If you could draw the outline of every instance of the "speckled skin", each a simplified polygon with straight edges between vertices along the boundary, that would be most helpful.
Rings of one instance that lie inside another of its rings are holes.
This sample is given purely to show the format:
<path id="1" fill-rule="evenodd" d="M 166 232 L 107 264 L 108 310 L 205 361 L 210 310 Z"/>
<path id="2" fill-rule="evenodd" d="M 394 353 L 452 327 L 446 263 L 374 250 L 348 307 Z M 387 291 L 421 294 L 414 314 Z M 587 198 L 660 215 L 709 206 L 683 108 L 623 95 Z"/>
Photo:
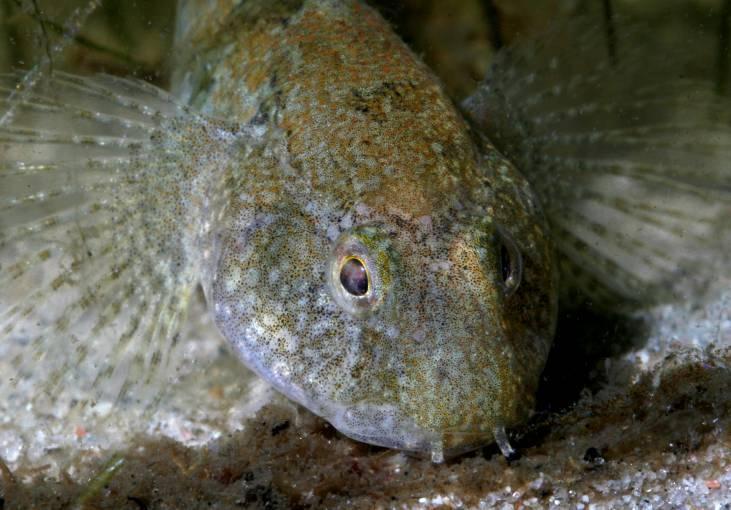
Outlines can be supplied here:
<path id="1" fill-rule="evenodd" d="M 206 257 L 205 290 L 217 325 L 243 361 L 282 392 L 322 416 L 347 435 L 369 443 L 431 454 L 437 459 L 491 442 L 495 428 L 515 425 L 529 417 L 537 384 L 551 343 L 556 315 L 556 285 L 552 252 L 541 210 L 525 180 L 490 144 L 471 130 L 432 74 L 402 42 L 376 12 L 357 1 L 246 1 L 240 4 L 194 0 L 180 11 L 186 17 L 198 4 L 216 7 L 179 24 L 181 70 L 175 86 L 179 95 L 204 113 L 247 125 L 260 135 L 260 143 L 239 149 L 251 153 L 227 179 L 229 192 Z M 369 274 L 369 294 L 359 299 L 345 292 L 337 276 L 344 259 L 352 255 L 362 260 Z"/>

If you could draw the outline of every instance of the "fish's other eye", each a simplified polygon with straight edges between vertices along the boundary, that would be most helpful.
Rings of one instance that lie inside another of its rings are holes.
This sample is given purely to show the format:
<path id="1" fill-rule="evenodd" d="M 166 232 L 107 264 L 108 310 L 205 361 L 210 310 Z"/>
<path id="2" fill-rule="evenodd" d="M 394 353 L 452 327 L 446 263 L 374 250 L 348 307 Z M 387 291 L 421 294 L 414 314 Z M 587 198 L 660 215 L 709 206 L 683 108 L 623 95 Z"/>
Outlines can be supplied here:
<path id="1" fill-rule="evenodd" d="M 514 242 L 506 235 L 500 235 L 498 239 L 498 257 L 501 279 L 506 291 L 509 295 L 515 292 L 520 284 L 522 276 L 522 260 L 520 252 Z"/>
<path id="2" fill-rule="evenodd" d="M 356 257 L 347 257 L 343 262 L 341 266 L 339 278 L 342 287 L 350 294 L 354 296 L 361 296 L 366 295 L 370 287 L 368 271 L 363 261 Z"/>

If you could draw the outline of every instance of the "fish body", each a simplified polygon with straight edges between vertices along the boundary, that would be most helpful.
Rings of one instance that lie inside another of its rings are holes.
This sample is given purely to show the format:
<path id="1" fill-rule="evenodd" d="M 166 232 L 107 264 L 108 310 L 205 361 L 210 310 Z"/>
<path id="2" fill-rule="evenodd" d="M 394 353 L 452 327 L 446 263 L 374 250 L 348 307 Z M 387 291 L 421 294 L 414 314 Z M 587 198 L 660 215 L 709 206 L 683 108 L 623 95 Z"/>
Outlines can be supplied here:
<path id="1" fill-rule="evenodd" d="M 1 343 L 17 361 L 18 376 L 0 386 L 3 395 L 13 395 L 23 375 L 41 369 L 47 381 L 39 395 L 50 396 L 74 383 L 79 370 L 92 372 L 92 394 L 103 386 L 116 400 L 129 397 L 163 370 L 179 335 L 192 294 L 200 285 L 218 329 L 239 358 L 282 393 L 330 421 L 340 432 L 367 443 L 429 454 L 435 461 L 498 440 L 505 451 L 504 430 L 529 418 L 538 384 L 554 336 L 560 279 L 590 296 L 642 302 L 704 254 L 727 247 L 728 232 L 720 226 L 730 209 L 724 159 L 728 152 L 728 127 L 700 119 L 698 125 L 720 138 L 699 157 L 688 150 L 687 128 L 670 123 L 659 129 L 654 116 L 625 115 L 606 123 L 606 113 L 645 111 L 652 105 L 637 90 L 591 89 L 615 71 L 600 64 L 585 80 L 572 80 L 564 89 L 550 81 L 566 79 L 552 61 L 535 51 L 519 61 L 529 69 L 516 78 L 513 64 L 493 75 L 459 107 L 446 95 L 440 82 L 373 9 L 356 0 L 214 2 L 192 0 L 180 4 L 172 95 L 141 82 L 111 77 L 82 78 L 59 73 L 38 83 L 3 81 L 6 111 L 0 124 L 0 176 L 4 181 L 0 244 L 0 282 L 12 290 L 0 300 Z M 683 155 L 674 166 L 655 154 L 670 143 Z M 702 162 L 703 179 L 694 178 L 687 161 Z M 564 113 L 572 98 L 580 105 Z M 668 196 L 681 205 L 666 208 Z"/>

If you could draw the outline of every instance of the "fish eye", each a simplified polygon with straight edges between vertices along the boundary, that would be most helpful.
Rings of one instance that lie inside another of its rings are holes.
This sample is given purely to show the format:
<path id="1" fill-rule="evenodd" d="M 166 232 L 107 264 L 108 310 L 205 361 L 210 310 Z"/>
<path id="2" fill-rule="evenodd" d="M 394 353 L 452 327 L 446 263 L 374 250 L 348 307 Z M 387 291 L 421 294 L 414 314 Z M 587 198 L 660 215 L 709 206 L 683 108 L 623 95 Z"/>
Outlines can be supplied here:
<path id="1" fill-rule="evenodd" d="M 340 269 L 339 279 L 342 286 L 345 291 L 354 296 L 364 296 L 370 288 L 368 271 L 364 262 L 359 257 L 351 256 L 344 259 Z"/>
<path id="2" fill-rule="evenodd" d="M 376 311 L 389 294 L 390 285 L 393 280 L 393 261 L 394 253 L 390 246 L 390 240 L 377 226 L 366 225 L 356 227 L 342 234 L 336 241 L 333 251 L 330 256 L 329 267 L 327 274 L 329 288 L 334 299 L 345 311 L 357 317 L 363 317 Z"/>
<path id="3" fill-rule="evenodd" d="M 511 238 L 505 234 L 501 234 L 498 238 L 498 259 L 501 279 L 508 296 L 516 291 L 522 279 L 522 260 L 520 252 Z"/>

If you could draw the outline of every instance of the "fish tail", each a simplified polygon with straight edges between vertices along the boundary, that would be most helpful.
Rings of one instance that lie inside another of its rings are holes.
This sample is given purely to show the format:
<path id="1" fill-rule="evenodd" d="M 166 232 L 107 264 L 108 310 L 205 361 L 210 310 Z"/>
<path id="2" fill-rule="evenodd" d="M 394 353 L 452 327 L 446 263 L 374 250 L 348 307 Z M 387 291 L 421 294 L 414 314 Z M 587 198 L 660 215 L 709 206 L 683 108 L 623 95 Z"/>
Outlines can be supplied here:
<path id="1" fill-rule="evenodd" d="M 553 232 L 567 294 L 588 296 L 592 301 L 613 306 L 623 303 L 633 307 L 691 296 L 711 285 L 721 271 L 727 275 L 730 269 L 727 254 L 731 245 L 731 119 L 731 100 L 716 94 L 711 80 L 683 77 L 682 51 L 651 44 L 643 27 L 628 28 L 608 49 L 604 30 L 591 22 L 579 20 L 538 40 L 522 42 L 500 54 L 481 87 L 462 104 L 469 117 L 524 174 L 539 196 Z"/>
<path id="2" fill-rule="evenodd" d="M 107 76 L 81 77 L 56 73 L 19 94 L 21 74 L 0 76 L 0 112 L 6 113 L 0 128 L 0 352 L 3 376 L 0 380 L 0 402 L 54 400 L 64 391 L 80 404 L 102 400 L 114 402 L 134 396 L 135 400 L 153 402 L 155 382 L 169 373 L 166 368 L 200 276 L 207 233 L 216 209 L 215 202 L 231 130 L 193 115 L 164 92 L 144 82 Z"/>

